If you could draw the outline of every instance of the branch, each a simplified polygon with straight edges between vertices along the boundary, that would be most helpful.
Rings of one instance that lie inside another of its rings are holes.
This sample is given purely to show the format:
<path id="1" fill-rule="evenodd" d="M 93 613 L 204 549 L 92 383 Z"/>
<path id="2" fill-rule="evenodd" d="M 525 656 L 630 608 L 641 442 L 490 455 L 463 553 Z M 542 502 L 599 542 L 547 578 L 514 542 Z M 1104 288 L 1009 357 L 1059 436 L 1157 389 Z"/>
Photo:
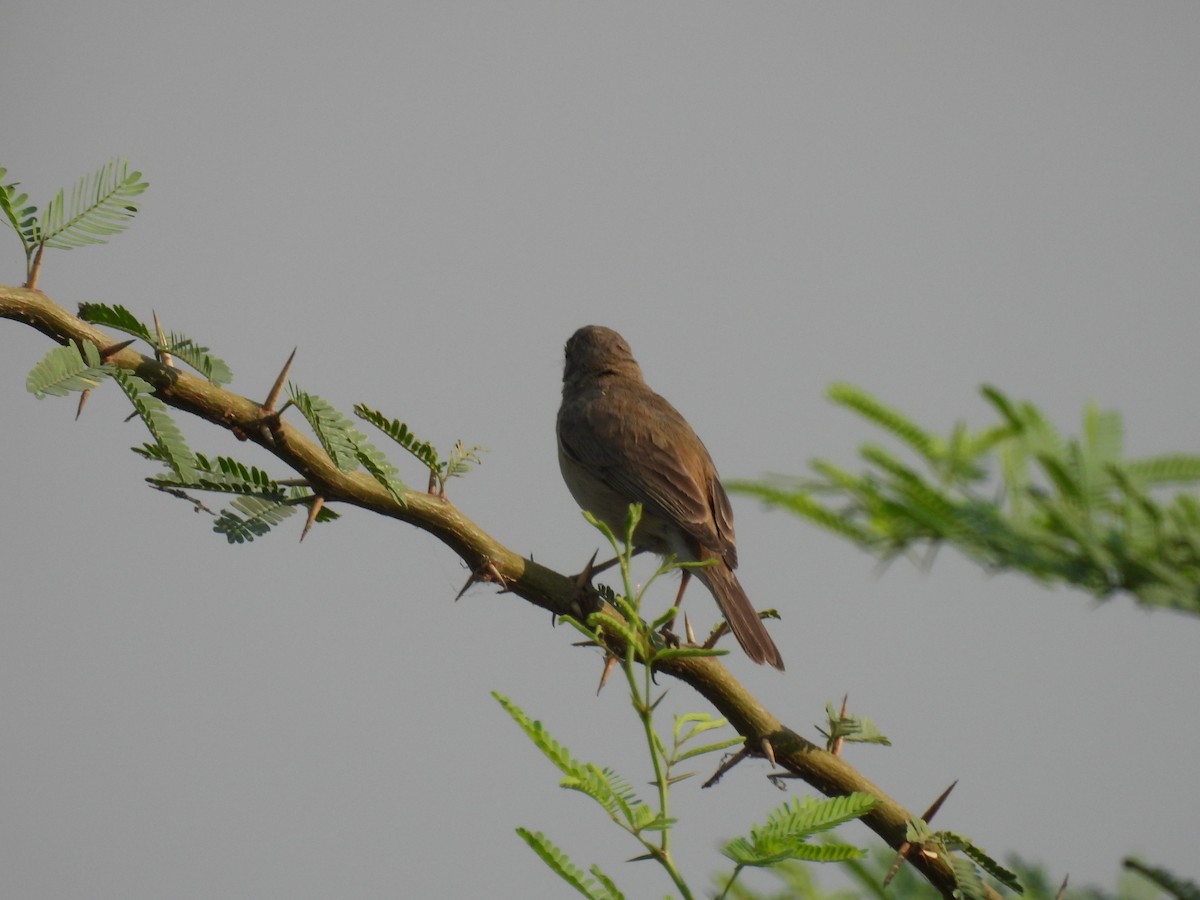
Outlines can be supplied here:
<path id="1" fill-rule="evenodd" d="M 396 519 L 434 535 L 456 553 L 480 579 L 495 581 L 532 604 L 555 614 L 581 617 L 580 592 L 574 580 L 513 552 L 479 527 L 444 497 L 419 491 L 405 491 L 402 504 L 365 471 L 343 473 L 316 443 L 270 408 L 124 347 L 105 360 L 153 384 L 156 396 L 166 404 L 231 431 L 238 439 L 256 442 L 298 473 L 325 502 L 342 502 Z M 856 791 L 873 794 L 879 802 L 862 820 L 893 848 L 900 848 L 906 840 L 906 822 L 915 817 L 847 763 L 788 728 L 766 708 L 715 657 L 670 659 L 660 666 L 660 671 L 691 686 L 714 706 L 744 738 L 749 754 L 766 756 L 768 744 L 776 763 L 827 796 L 842 796 Z M 89 341 L 101 348 L 114 347 L 115 338 L 67 312 L 39 291 L 0 285 L 0 317 L 24 323 L 59 343 Z M 946 860 L 913 853 L 908 861 L 947 898 L 955 888 L 954 872 Z M 989 889 L 989 897 L 1000 897 Z"/>

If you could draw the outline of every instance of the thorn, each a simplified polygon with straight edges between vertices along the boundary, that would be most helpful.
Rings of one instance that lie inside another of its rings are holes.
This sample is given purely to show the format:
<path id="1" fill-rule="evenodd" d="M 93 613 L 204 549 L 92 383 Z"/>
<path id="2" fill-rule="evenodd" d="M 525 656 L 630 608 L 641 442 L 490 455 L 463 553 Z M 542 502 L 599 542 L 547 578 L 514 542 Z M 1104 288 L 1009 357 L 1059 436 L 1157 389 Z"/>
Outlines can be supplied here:
<path id="1" fill-rule="evenodd" d="M 840 756 L 844 741 L 844 737 L 840 735 L 831 743 L 830 752 L 835 756 Z M 845 720 L 847 713 L 848 693 L 844 695 L 840 713 L 840 718 Z"/>
<path id="2" fill-rule="evenodd" d="M 139 413 L 135 410 L 129 414 L 129 415 L 122 421 L 126 423 L 138 417 Z"/>
<path id="3" fill-rule="evenodd" d="M 136 342 L 136 337 L 108 346 L 103 348 L 99 348 L 99 352 L 102 362 L 107 363 L 121 351 Z"/>
<path id="4" fill-rule="evenodd" d="M 958 783 L 956 778 L 931 805 L 922 817 L 925 822 L 929 823 Z"/>
<path id="5" fill-rule="evenodd" d="M 575 578 L 575 585 L 577 588 L 584 589 L 590 584 L 592 578 L 595 573 L 595 560 L 598 553 L 598 548 L 586 564 L 584 568 Z"/>
<path id="6" fill-rule="evenodd" d="M 274 412 L 275 406 L 281 394 L 298 348 L 294 348 L 284 365 L 261 408 L 263 414 L 270 414 Z"/>
<path id="7" fill-rule="evenodd" d="M 463 586 L 454 598 L 456 603 L 465 594 L 468 589 L 478 582 L 482 582 L 483 580 L 477 573 L 476 571 L 472 570 L 469 574 L 468 578 Z"/>
<path id="8" fill-rule="evenodd" d="M 708 788 L 716 784 L 724 774 L 750 755 L 749 749 L 744 747 L 721 763 L 715 773 L 702 785 L 702 788 Z"/>
<path id="9" fill-rule="evenodd" d="M 596 693 L 599 696 L 617 663 L 617 658 L 611 654 L 607 654 L 605 660 L 605 664 Z"/>
<path id="10" fill-rule="evenodd" d="M 437 493 L 437 477 L 435 472 L 431 468 L 427 486 L 427 494 L 433 495 Z"/>
<path id="11" fill-rule="evenodd" d="M 762 737 L 760 746 L 763 753 L 770 763 L 772 767 L 776 767 L 776 759 L 772 745 L 768 737 Z"/>
<path id="12" fill-rule="evenodd" d="M 167 351 L 167 339 L 158 317 L 156 311 L 152 310 L 152 314 L 157 336 L 159 346 L 156 349 L 156 356 L 162 364 L 168 367 L 173 367 L 174 365 L 171 354 Z"/>
<path id="13" fill-rule="evenodd" d="M 309 506 L 309 512 L 306 522 L 299 540 L 301 543 L 316 521 L 318 515 L 324 504 L 325 500 L 323 496 L 318 494 L 314 496 L 313 502 Z"/>
<path id="14" fill-rule="evenodd" d="M 77 422 L 91 393 L 92 389 L 89 388 L 82 391 L 79 400 L 75 417 Z"/>
<path id="15" fill-rule="evenodd" d="M 586 572 L 587 580 L 579 583 L 581 587 L 590 582 L 592 578 L 612 567 L 620 562 L 620 557 L 615 557 L 606 561 L 600 565 L 595 565 L 595 559 L 599 551 L 597 550 L 592 557 L 584 571 L 580 573 L 577 579 L 582 578 Z M 641 549 L 635 549 L 633 556 L 642 553 Z"/>
<path id="16" fill-rule="evenodd" d="M 898 849 L 897 855 L 888 872 L 883 882 L 883 887 L 887 886 L 906 860 L 914 845 L 906 839 Z M 956 778 L 928 808 L 921 818 L 928 824 L 938 811 L 957 784 Z M 935 859 L 936 855 L 931 851 L 926 851 L 922 847 L 921 854 Z"/>
<path id="17" fill-rule="evenodd" d="M 471 572 L 466 582 L 455 598 L 456 603 L 474 583 L 493 582 L 498 583 L 503 591 L 508 591 L 507 580 L 499 571 L 492 560 L 484 558 L 479 567 Z"/>
<path id="18" fill-rule="evenodd" d="M 1069 875 L 1065 876 L 1061 886 L 1059 890 L 1055 896 L 1055 900 L 1063 900 L 1068 883 Z"/>
<path id="19" fill-rule="evenodd" d="M 689 619 L 685 611 L 684 618 L 685 632 L 687 643 L 691 646 L 696 646 L 697 641 Z"/>

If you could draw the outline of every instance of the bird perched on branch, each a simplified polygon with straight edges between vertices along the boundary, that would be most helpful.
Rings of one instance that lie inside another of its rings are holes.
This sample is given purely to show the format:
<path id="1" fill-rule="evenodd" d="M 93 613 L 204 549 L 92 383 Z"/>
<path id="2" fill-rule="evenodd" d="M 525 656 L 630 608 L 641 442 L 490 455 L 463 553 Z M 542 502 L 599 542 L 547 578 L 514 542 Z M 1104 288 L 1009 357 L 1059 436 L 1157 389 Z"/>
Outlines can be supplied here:
<path id="1" fill-rule="evenodd" d="M 563 478 L 578 504 L 621 535 L 630 503 L 643 504 L 642 518 L 633 538 L 635 547 L 686 562 L 717 560 L 713 565 L 684 570 L 675 605 L 679 604 L 692 573 L 708 587 L 740 645 L 752 660 L 784 669 L 781 655 L 735 575 L 737 561 L 732 510 L 709 452 L 681 414 L 647 385 L 626 341 L 616 331 L 600 326 L 585 326 L 576 331 L 566 344 L 562 399 L 557 419 L 559 460 Z"/>

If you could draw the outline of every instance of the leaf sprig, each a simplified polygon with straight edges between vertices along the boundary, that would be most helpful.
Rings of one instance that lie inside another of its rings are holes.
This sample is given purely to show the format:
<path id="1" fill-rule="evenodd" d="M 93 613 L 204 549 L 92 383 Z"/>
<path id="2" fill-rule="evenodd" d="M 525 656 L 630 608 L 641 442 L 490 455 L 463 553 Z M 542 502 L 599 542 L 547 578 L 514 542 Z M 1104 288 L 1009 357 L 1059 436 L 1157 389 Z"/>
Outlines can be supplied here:
<path id="1" fill-rule="evenodd" d="M 69 198 L 61 187 L 50 200 L 40 220 L 37 215 L 37 207 L 29 202 L 28 195 L 19 191 L 19 182 L 2 183 L 8 172 L 0 166 L 0 211 L 21 242 L 26 258 L 26 287 L 36 288 L 43 253 L 46 248 L 67 249 L 106 242 L 108 238 L 125 230 L 138 211 L 138 205 L 132 201 L 149 187 L 139 171 L 130 171 L 127 159 L 112 159 L 92 175 L 79 179 L 71 189 Z"/>
<path id="2" fill-rule="evenodd" d="M 1143 459 L 1124 459 L 1122 423 L 1118 414 L 1088 406 L 1080 438 L 1064 439 L 1034 404 L 1014 402 L 993 386 L 981 390 L 1001 421 L 974 433 L 957 425 L 947 437 L 938 437 L 860 389 L 836 384 L 829 395 L 899 442 L 904 457 L 874 442 L 859 448 L 867 470 L 857 475 L 824 460 L 811 464 L 816 477 L 804 479 L 777 477 L 760 482 L 731 482 L 728 487 L 809 520 L 886 559 L 947 543 L 990 570 L 1016 569 L 1046 583 L 1068 582 L 1102 599 L 1124 592 L 1148 606 L 1200 614 L 1200 455 L 1171 454 Z M 1168 487 L 1189 488 L 1164 499 L 1161 494 Z"/>

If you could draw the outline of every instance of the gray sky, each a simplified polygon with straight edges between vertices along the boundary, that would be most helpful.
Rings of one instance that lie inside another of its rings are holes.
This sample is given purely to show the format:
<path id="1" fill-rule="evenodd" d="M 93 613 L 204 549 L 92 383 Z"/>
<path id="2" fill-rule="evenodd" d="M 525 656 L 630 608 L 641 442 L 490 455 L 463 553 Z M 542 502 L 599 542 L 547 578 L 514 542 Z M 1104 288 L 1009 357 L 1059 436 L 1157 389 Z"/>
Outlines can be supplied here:
<path id="1" fill-rule="evenodd" d="M 1089 399 L 1124 415 L 1131 455 L 1194 450 L 1200 438 L 1194 403 L 1200 215 L 1200 7 L 1193 4 L 746 4 L 160 3 L 8 0 L 0 37 L 1 162 L 39 201 L 114 155 L 128 155 L 153 184 L 133 229 L 106 247 L 50 254 L 40 287 L 69 309 L 82 299 L 124 304 L 210 345 L 234 367 L 236 391 L 261 398 L 292 346 L 300 347 L 292 379 L 346 410 L 357 400 L 385 410 L 443 447 L 459 438 L 491 448 L 482 469 L 453 487 L 452 500 L 506 544 L 567 572 L 578 569 L 597 543 L 559 480 L 553 438 L 564 339 L 581 323 L 605 323 L 626 335 L 653 385 L 689 417 L 727 478 L 800 471 L 817 455 L 848 464 L 869 430 L 822 399 L 834 379 L 861 385 L 939 429 L 991 421 L 976 389 L 984 381 L 1037 403 L 1072 432 Z M 669 887 L 582 797 L 560 791 L 553 771 L 488 696 L 506 692 L 581 755 L 646 781 L 637 731 L 619 691 L 592 696 L 601 662 L 525 603 L 481 587 L 452 604 L 466 572 L 428 535 L 354 511 L 297 545 L 298 523 L 248 547 L 229 548 L 201 516 L 140 484 L 154 469 L 125 449 L 145 440 L 113 391 L 101 391 L 78 424 L 70 402 L 34 401 L 23 377 L 49 346 L 28 328 L 0 325 L 0 449 L 11 477 L 0 523 L 7 588 L 0 609 L 0 893 L 7 897 L 236 898 L 567 895 L 511 831 L 517 824 L 549 833 L 581 866 L 599 861 L 632 896 L 661 896 Z M 894 748 L 855 750 L 849 759 L 914 811 L 961 778 L 939 819 L 1000 856 L 1015 850 L 1077 883 L 1109 885 L 1128 851 L 1199 879 L 1194 670 L 1200 622 L 982 574 L 948 552 L 925 574 L 902 562 L 879 574 L 870 559 L 803 524 L 735 498 L 742 580 L 752 598 L 785 614 L 771 629 L 789 665 L 785 676 L 732 656 L 730 664 L 781 718 L 812 736 L 825 702 L 846 693 L 894 739 Z M 715 841 L 742 832 L 782 798 L 754 762 L 711 791 L 680 785 L 678 854 L 693 874 L 718 870 Z M 213 429 L 182 422 L 197 450 L 269 460 Z M 3 282 L 21 282 L 20 250 L 2 238 Z M 717 613 L 696 589 L 687 609 L 704 628 Z M 671 684 L 672 709 L 705 708 L 686 688 Z"/>

